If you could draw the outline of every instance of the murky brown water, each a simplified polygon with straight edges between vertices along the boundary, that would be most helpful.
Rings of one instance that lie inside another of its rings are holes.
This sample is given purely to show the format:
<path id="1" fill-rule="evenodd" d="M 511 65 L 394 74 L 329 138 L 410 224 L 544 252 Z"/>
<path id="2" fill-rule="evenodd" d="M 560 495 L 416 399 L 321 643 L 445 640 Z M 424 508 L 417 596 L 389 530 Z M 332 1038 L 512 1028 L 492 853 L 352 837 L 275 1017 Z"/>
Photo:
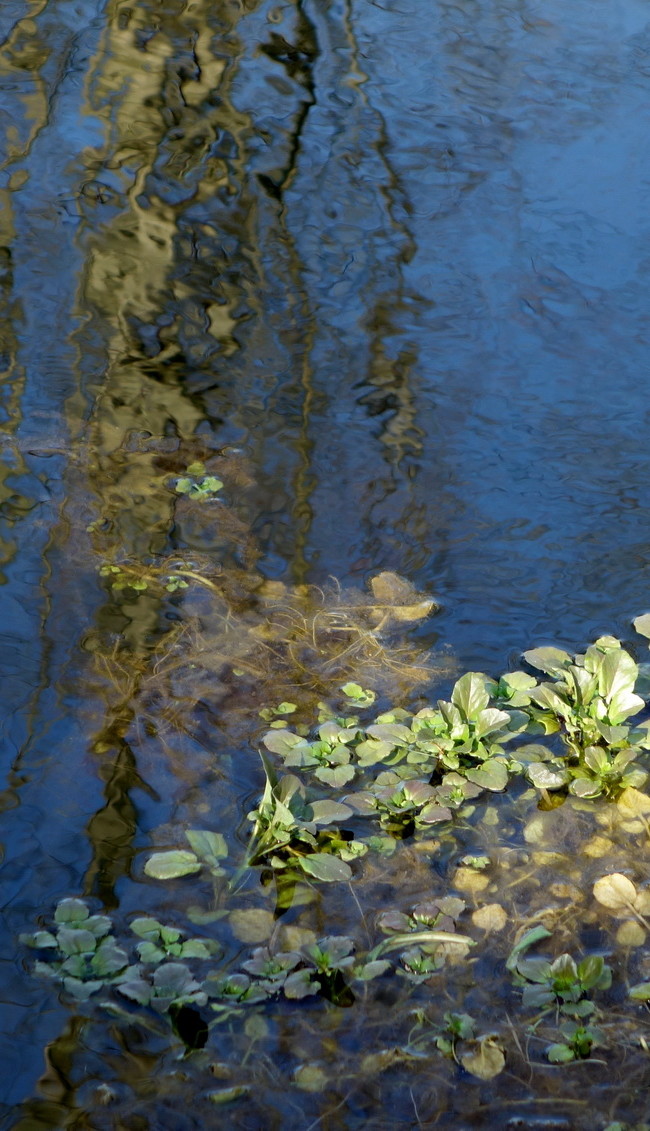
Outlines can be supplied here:
<path id="1" fill-rule="evenodd" d="M 603 631 L 631 641 L 630 619 L 648 607 L 647 368 L 650 16 L 643 0 L 429 1 L 5 0 L 0 7 L 1 500 L 3 733 L 1 974 L 3 1125 L 14 1128 L 398 1128 L 591 1128 L 647 1118 L 646 1009 L 610 996 L 606 1047 L 581 1064 L 549 1066 L 517 1020 L 503 964 L 517 923 L 547 916 L 562 948 L 606 952 L 621 983 L 644 978 L 642 951 L 615 947 L 610 919 L 592 906 L 591 885 L 606 870 L 646 872 L 647 834 L 621 828 L 611 806 L 570 804 L 539 816 L 533 797 L 481 801 L 451 837 L 403 843 L 393 858 L 368 857 L 354 884 L 318 888 L 315 900 L 285 917 L 292 927 L 373 941 L 380 910 L 454 892 L 468 901 L 467 917 L 486 901 L 506 907 L 509 925 L 432 987 L 371 983 L 351 1009 L 309 1000 L 267 1009 L 257 1031 L 234 1019 L 212 1035 L 207 1049 L 184 1060 L 169 1033 L 59 1001 L 53 985 L 34 978 L 18 938 L 66 896 L 82 895 L 111 911 L 121 932 L 136 912 L 185 923 L 188 910 L 212 906 L 212 884 L 190 878 L 165 886 L 146 878 L 142 864 L 152 849 L 177 844 L 187 826 L 224 831 L 234 868 L 244 860 L 248 812 L 264 784 L 256 751 L 262 708 L 294 696 L 309 708 L 348 677 L 376 681 L 382 706 L 446 694 L 454 672 L 516 667 L 521 649 L 552 641 L 575 652 Z M 367 623 L 368 579 L 391 569 L 441 601 L 437 616 L 392 626 L 386 648 L 435 649 L 425 682 L 367 649 L 322 643 L 318 595 L 293 588 L 310 583 Z M 425 1058 L 363 1059 L 407 1043 L 415 1011 L 466 1010 L 507 1044 L 507 1070 L 483 1083 L 428 1048 Z M 175 593 L 113 588 L 98 570 L 106 562 L 152 572 L 186 568 L 212 580 Z M 198 460 L 225 485 L 219 495 L 197 503 L 172 486 Z M 233 898 L 239 909 L 274 909 L 256 870 Z M 226 964 L 244 960 L 251 947 L 217 919 Z M 208 1097 L 219 1087 L 244 1085 L 251 1093 L 223 1109 Z M 460 860 L 468 852 L 491 858 L 482 888 Z M 312 1091 L 295 1082 L 304 1063 L 323 1071 Z"/>

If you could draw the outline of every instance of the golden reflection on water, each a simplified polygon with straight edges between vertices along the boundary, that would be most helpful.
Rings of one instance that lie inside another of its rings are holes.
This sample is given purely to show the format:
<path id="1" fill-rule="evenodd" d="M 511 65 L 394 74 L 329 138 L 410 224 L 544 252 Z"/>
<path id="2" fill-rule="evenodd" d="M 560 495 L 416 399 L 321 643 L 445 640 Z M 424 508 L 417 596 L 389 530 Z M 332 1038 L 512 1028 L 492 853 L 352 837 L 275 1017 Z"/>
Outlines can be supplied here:
<path id="1" fill-rule="evenodd" d="M 72 436 L 64 517 L 54 506 L 45 560 L 56 647 L 48 653 L 58 702 L 86 724 L 81 736 L 56 747 L 68 769 L 48 780 L 47 790 L 79 794 L 78 822 L 88 843 L 56 881 L 62 890 L 75 876 L 86 892 L 129 915 L 148 900 L 168 899 L 170 916 L 211 897 L 206 890 L 160 896 L 142 881 L 138 852 L 155 840 L 173 844 L 190 823 L 235 826 L 260 785 L 256 756 L 246 743 L 258 724 L 257 709 L 295 690 L 315 702 L 352 675 L 370 683 L 382 665 L 387 697 L 410 695 L 420 676 L 418 646 L 403 655 L 388 634 L 384 662 L 375 605 L 362 591 L 305 588 L 315 569 L 314 523 L 335 513 L 329 543 L 346 536 L 368 564 L 404 542 L 416 563 L 429 553 L 430 513 L 412 490 L 429 436 L 420 419 L 418 344 L 408 327 L 422 300 L 404 280 L 415 249 L 408 193 L 394 169 L 382 115 L 374 108 L 351 0 L 338 5 L 191 2 L 136 5 L 115 0 L 102 9 L 102 26 L 80 83 L 78 114 L 100 136 L 80 146 L 66 172 L 70 194 L 58 207 L 76 225 L 69 246 L 59 233 L 51 248 L 76 251 L 69 331 L 57 331 L 76 352 L 76 368 L 56 415 L 42 420 L 48 451 L 62 457 Z M 344 1126 L 348 1109 L 359 1126 L 395 1110 L 404 1125 L 423 1125 L 412 1093 L 429 1116 L 481 1117 L 482 1095 L 464 1077 L 460 1096 L 456 1063 L 393 1054 L 415 1022 L 407 985 L 360 996 L 354 1010 L 283 1011 L 260 1027 L 227 1029 L 227 1067 L 206 1053 L 179 1067 L 165 1030 L 74 1018 L 50 1044 L 39 1096 L 16 1127 L 149 1125 L 147 1110 L 164 1098 L 176 1131 L 196 1101 L 203 1120 L 215 1112 L 212 1077 L 254 1092 L 241 1126 Z M 371 857 L 354 890 L 323 894 L 305 886 L 283 928 L 288 944 L 333 930 L 362 932 L 372 940 L 379 914 L 398 894 L 405 905 L 454 890 L 487 943 L 477 958 L 454 965 L 433 986 L 436 1005 L 494 1017 L 494 999 L 507 997 L 505 929 L 546 921 L 569 950 L 585 936 L 606 950 L 616 927 L 588 900 L 592 882 L 605 869 L 628 868 L 648 855 L 644 827 L 622 830 L 610 809 L 569 805 L 540 815 L 531 796 L 475 808 L 453 833 L 401 844 L 392 858 Z M 7 458 L 0 500 L 12 520 L 26 517 L 33 500 L 5 480 L 28 469 L 16 434 L 33 416 L 17 346 L 24 309 L 11 288 L 11 250 L 18 236 L 15 202 L 34 185 L 24 164 L 49 124 L 54 102 L 47 4 L 33 4 L 11 31 L 0 53 L 0 75 L 18 87 L 15 118 L 6 127 L 0 239 L 4 248 L 2 370 Z M 567 1110 L 583 1104 L 580 1081 L 565 1080 L 534 1060 L 536 1098 Z M 196 461 L 224 482 L 224 496 L 205 505 L 178 496 L 173 483 Z M 213 589 L 174 603 L 160 589 L 160 570 L 175 563 L 208 577 Z M 513 1037 L 501 1102 L 531 1100 L 531 1058 Z M 103 561 L 149 571 L 153 580 L 145 590 L 113 590 L 95 577 Z M 273 912 L 273 893 L 248 877 L 239 910 Z M 444 434 L 438 422 L 439 479 L 420 490 L 444 497 L 454 473 L 444 467 Z M 314 217 L 311 191 L 331 177 L 331 208 Z M 320 1088 L 300 1090 L 298 1068 L 306 1063 L 320 1071 Z M 326 151 L 314 165 L 304 162 L 308 128 Z M 332 108 L 319 84 L 319 59 L 341 104 Z M 626 1049 L 640 1075 L 637 1032 L 629 1021 Z M 264 575 L 263 554 L 280 561 L 285 582 Z M 224 930 L 229 959 L 239 955 L 241 939 Z M 18 543 L 4 539 L 0 559 L 10 564 Z M 374 1066 L 363 1060 L 370 1036 L 380 1051 Z M 636 966 L 631 943 L 620 964 Z M 370 443 L 367 418 L 380 420 Z"/>

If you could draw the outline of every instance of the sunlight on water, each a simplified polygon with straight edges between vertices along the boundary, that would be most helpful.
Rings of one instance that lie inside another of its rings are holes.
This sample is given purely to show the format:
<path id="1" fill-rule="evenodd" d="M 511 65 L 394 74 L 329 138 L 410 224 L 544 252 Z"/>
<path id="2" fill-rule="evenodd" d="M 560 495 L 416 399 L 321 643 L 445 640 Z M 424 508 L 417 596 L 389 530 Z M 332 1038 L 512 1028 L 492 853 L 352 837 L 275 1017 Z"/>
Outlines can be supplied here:
<path id="1" fill-rule="evenodd" d="M 645 987 L 647 812 L 643 781 L 589 770 L 604 796 L 553 782 L 562 742 L 552 734 L 548 764 L 528 752 L 503 791 L 501 752 L 487 768 L 430 766 L 412 734 L 462 673 L 519 670 L 521 650 L 553 644 L 580 656 L 594 638 L 613 632 L 641 663 L 646 653 L 630 622 L 648 607 L 647 291 L 646 116 L 650 22 L 641 0 L 396 4 L 303 0 L 5 0 L 0 13 L 0 420 L 0 560 L 3 692 L 2 881 L 3 1114 L 12 1128 L 247 1128 L 642 1128 L 648 1038 Z M 594 1038 L 556 1033 L 527 975 L 563 953 L 604 960 L 564 1023 L 588 1029 L 589 1001 L 605 1001 Z M 73 987 L 33 976 L 35 956 L 18 939 L 39 929 L 50 932 L 41 961 L 72 947 Z M 155 973 L 129 973 L 130 996 L 101 984 L 124 969 L 107 944 L 95 997 L 79 990 L 104 940 Z M 177 971 L 171 1011 L 157 973 L 187 959 L 195 976 L 208 946 L 213 1008 Z M 624 751 L 641 738 L 620 737 L 612 714 L 594 740 Z M 399 959 L 391 936 L 443 932 Z M 383 794 L 354 794 L 365 770 L 381 762 Z M 284 842 L 263 798 L 302 831 Z M 313 816 L 301 779 L 336 808 Z M 234 1000 L 245 979 L 262 996 L 244 1011 Z M 623 876 L 608 904 L 597 897 L 604 876 Z M 547 1060 L 549 1042 L 573 1050 L 570 1064 Z M 255 947 L 285 956 L 271 974 Z M 521 1020 L 522 992 L 540 1007 Z M 314 947 L 335 935 L 329 958 Z"/>

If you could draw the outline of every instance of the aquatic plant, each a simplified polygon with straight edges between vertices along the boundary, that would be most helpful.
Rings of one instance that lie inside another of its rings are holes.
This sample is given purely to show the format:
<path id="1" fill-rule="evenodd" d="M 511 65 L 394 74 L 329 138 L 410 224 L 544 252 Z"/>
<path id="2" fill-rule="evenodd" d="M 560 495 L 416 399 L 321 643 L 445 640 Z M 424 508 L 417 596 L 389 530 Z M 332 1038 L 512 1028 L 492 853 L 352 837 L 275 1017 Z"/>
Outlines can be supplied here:
<path id="1" fill-rule="evenodd" d="M 103 988 L 106 983 L 117 984 L 125 977 L 129 962 L 127 953 L 119 947 L 111 934 L 112 922 L 106 915 L 92 914 L 85 902 L 76 898 L 66 898 L 59 903 L 55 911 L 53 931 L 43 930 L 20 936 L 23 943 L 38 950 L 55 952 L 50 961 L 36 961 L 35 974 L 60 980 L 66 992 L 79 1001 L 84 1001 Z"/>
<path id="2" fill-rule="evenodd" d="M 581 797 L 594 797 L 604 794 L 612 795 L 628 786 L 639 788 L 647 778 L 647 772 L 634 762 L 642 752 L 650 748 L 650 731 L 648 722 L 631 727 L 625 721 L 645 707 L 644 700 L 634 692 L 639 667 L 615 637 L 605 636 L 599 638 L 585 653 L 574 656 L 555 648 L 537 648 L 523 654 L 528 663 L 550 675 L 551 681 L 540 684 L 530 692 L 532 703 L 527 709 L 532 721 L 531 730 L 539 729 L 546 733 L 558 729 L 568 754 L 568 762 L 550 758 L 544 766 L 536 764 L 529 767 L 528 775 L 533 784 L 549 789 L 568 785 L 569 791 Z"/>
<path id="3" fill-rule="evenodd" d="M 350 837 L 342 837 L 338 829 L 331 830 L 325 827 L 344 820 L 351 815 L 350 807 L 328 799 L 308 800 L 304 786 L 294 774 L 278 778 L 268 760 L 264 758 L 266 785 L 259 806 L 247 815 L 254 825 L 249 852 L 249 864 L 264 862 L 275 870 L 298 869 L 309 876 L 322 881 L 330 882 L 351 879 L 352 872 L 348 862 L 367 852 L 366 846 Z"/>
<path id="4" fill-rule="evenodd" d="M 185 474 L 175 480 L 174 487 L 175 492 L 186 496 L 195 501 L 205 501 L 214 499 L 223 487 L 223 482 L 215 476 L 205 474 L 206 469 L 204 464 L 197 461 L 188 466 Z"/>

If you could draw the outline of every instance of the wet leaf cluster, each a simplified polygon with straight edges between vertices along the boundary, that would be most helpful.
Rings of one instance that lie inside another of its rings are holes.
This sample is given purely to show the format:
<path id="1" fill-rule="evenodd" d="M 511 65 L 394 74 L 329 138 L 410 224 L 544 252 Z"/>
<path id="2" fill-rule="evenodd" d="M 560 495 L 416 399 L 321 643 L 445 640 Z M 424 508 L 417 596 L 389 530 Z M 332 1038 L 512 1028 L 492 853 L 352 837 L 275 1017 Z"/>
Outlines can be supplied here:
<path id="1" fill-rule="evenodd" d="M 355 815 L 375 818 L 386 832 L 401 839 L 424 827 L 451 820 L 457 810 L 484 791 L 503 792 L 511 777 L 525 777 L 544 794 L 555 791 L 588 799 L 603 795 L 616 797 L 627 789 L 639 789 L 648 777 L 639 760 L 650 747 L 650 721 L 631 726 L 626 720 L 646 706 L 635 690 L 639 667 L 614 637 L 601 637 L 582 655 L 571 656 L 557 648 L 538 648 L 523 654 L 528 663 L 552 678 L 542 683 L 524 672 L 508 673 L 496 681 L 482 673 L 468 672 L 456 682 L 449 701 L 439 700 L 436 707 L 426 707 L 413 714 L 397 707 L 361 724 L 358 716 L 323 718 L 311 734 L 302 727 L 291 729 L 277 722 L 263 737 L 264 746 L 290 769 L 305 773 L 337 791 L 359 781 L 360 788 L 345 793 L 341 800 Z M 538 741 L 511 748 L 514 738 L 557 735 L 562 746 L 548 746 Z M 355 687 L 357 705 L 370 704 L 367 692 Z"/>
<path id="2" fill-rule="evenodd" d="M 207 475 L 205 465 L 197 461 L 187 467 L 186 474 L 177 478 L 174 483 L 174 489 L 176 493 L 187 496 L 191 500 L 200 502 L 213 500 L 224 485 L 222 481 L 215 476 Z"/>

